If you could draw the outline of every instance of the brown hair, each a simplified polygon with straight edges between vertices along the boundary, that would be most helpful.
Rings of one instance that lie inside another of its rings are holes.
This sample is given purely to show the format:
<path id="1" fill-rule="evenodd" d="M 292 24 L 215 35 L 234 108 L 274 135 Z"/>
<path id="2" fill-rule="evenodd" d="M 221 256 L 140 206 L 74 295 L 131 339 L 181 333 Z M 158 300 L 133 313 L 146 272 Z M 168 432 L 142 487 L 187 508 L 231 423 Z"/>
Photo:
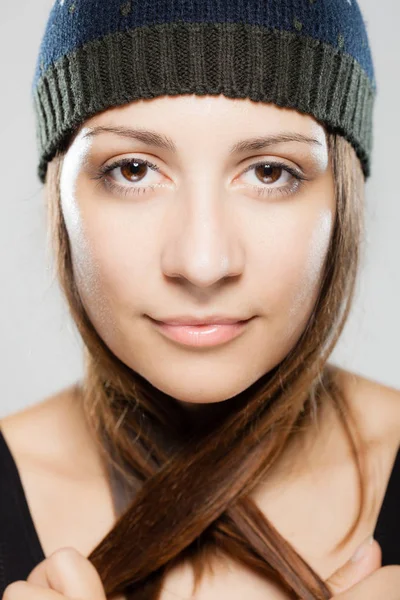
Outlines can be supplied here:
<path id="1" fill-rule="evenodd" d="M 88 557 L 100 574 L 107 597 L 125 593 L 135 600 L 158 599 L 164 577 L 172 567 L 187 561 L 193 566 L 196 590 L 206 566 L 211 568 L 211 556 L 228 556 L 263 576 L 276 580 L 288 591 L 305 600 L 331 599 L 329 588 L 274 527 L 249 497 L 250 492 L 264 479 L 292 437 L 314 424 L 323 402 L 331 402 L 347 434 L 358 470 L 361 495 L 360 511 L 354 525 L 339 545 L 345 544 L 358 525 L 365 505 L 363 468 L 357 448 L 358 433 L 334 367 L 326 362 L 343 329 L 353 300 L 363 232 L 364 179 L 359 161 L 351 145 L 340 135 L 328 133 L 327 137 L 335 183 L 336 219 L 321 279 L 318 300 L 300 339 L 281 362 L 242 393 L 224 402 L 226 409 L 219 417 L 198 428 L 188 423 L 183 410 L 175 399 L 163 393 L 117 358 L 101 339 L 88 317 L 75 284 L 69 241 L 60 205 L 60 175 L 65 148 L 56 155 L 48 169 L 46 187 L 50 232 L 57 274 L 72 316 L 83 339 L 85 351 L 85 371 L 80 397 L 102 457 L 116 468 L 130 490 L 129 506 L 118 517 L 113 528 Z"/>

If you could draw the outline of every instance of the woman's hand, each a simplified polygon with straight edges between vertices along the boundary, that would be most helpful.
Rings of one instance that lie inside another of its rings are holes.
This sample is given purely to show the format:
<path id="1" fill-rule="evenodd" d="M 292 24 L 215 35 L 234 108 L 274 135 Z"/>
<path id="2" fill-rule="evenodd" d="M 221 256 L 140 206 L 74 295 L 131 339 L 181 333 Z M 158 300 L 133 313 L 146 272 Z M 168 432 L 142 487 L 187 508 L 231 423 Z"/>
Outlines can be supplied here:
<path id="1" fill-rule="evenodd" d="M 18 580 L 8 585 L 4 591 L 2 600 L 63 600 L 67 599 L 92 600 L 106 600 L 104 589 L 98 573 L 90 561 L 72 547 L 66 547 L 58 550 L 35 567 L 29 575 L 26 581 Z"/>
<path id="2" fill-rule="evenodd" d="M 396 565 L 392 565 L 381 567 L 381 549 L 378 542 L 375 540 L 371 543 L 364 546 L 365 553 L 356 561 L 349 561 L 337 571 L 325 582 L 333 594 L 333 600 L 400 600 L 400 566 Z"/>

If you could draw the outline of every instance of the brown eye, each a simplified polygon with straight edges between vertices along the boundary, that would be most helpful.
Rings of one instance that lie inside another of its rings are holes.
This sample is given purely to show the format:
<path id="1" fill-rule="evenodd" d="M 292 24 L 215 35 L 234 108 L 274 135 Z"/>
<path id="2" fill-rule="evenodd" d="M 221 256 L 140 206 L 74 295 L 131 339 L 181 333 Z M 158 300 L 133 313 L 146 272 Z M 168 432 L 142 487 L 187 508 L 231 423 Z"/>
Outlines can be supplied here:
<path id="1" fill-rule="evenodd" d="M 131 182 L 139 181 L 146 175 L 148 168 L 147 164 L 143 162 L 132 161 L 120 167 L 120 171 L 124 178 Z"/>
<path id="2" fill-rule="evenodd" d="M 270 163 L 266 163 L 264 164 L 260 164 L 255 167 L 255 172 L 258 178 L 264 183 L 274 183 L 279 180 L 282 173 L 282 167 L 268 164 Z"/>
<path id="3" fill-rule="evenodd" d="M 250 189 L 256 191 L 258 196 L 267 195 L 292 194 L 302 187 L 302 183 L 308 179 L 302 173 L 283 163 L 273 161 L 263 160 L 249 166 L 244 170 L 244 175 L 252 173 L 253 181 L 250 181 Z"/>
<path id="4" fill-rule="evenodd" d="M 148 175 L 151 171 L 151 175 L 160 174 L 160 168 L 151 162 L 134 158 L 126 158 L 115 161 L 111 164 L 100 168 L 91 179 L 98 180 L 105 189 L 113 194 L 119 195 L 124 197 L 140 193 L 145 194 L 148 190 L 153 191 L 159 186 L 150 179 L 147 183 Z M 143 182 L 149 185 L 136 185 L 137 182 Z"/>

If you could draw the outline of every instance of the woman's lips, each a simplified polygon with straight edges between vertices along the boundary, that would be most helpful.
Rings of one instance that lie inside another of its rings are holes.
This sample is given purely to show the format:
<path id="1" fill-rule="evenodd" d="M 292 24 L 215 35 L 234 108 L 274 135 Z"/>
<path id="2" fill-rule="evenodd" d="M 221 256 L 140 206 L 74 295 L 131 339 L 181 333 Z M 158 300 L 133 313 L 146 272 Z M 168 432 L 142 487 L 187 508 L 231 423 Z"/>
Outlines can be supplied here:
<path id="1" fill-rule="evenodd" d="M 161 332 L 169 338 L 179 343 L 187 346 L 202 347 L 213 346 L 227 342 L 235 338 L 243 332 L 247 324 L 251 319 L 230 324 L 215 324 L 193 325 L 172 325 L 151 319 L 152 321 Z"/>

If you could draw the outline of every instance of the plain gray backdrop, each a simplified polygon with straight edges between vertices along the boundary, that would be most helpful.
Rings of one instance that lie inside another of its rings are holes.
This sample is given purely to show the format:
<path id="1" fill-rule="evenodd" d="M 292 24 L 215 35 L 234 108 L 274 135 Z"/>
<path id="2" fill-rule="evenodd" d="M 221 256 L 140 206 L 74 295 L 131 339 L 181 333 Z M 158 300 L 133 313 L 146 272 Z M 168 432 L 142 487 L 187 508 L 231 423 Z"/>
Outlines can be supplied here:
<path id="1" fill-rule="evenodd" d="M 82 377 L 82 342 L 68 314 L 67 306 L 52 275 L 52 263 L 47 244 L 46 219 L 42 186 L 36 176 L 37 156 L 34 115 L 31 103 L 30 90 L 40 43 L 53 0 L 22 0 L 15 2 L 0 0 L 3 4 L 0 27 L 1 87 L 0 103 L 1 129 L 0 162 L 1 166 L 0 271 L 0 351 L 2 378 L 0 402 L 0 417 L 24 409 Z M 396 0 L 359 0 L 369 35 L 376 72 L 378 91 L 374 115 L 374 146 L 372 158 L 372 174 L 366 186 L 366 248 L 363 256 L 355 302 L 345 329 L 336 348 L 329 361 L 374 380 L 400 389 L 400 365 L 398 345 L 400 334 L 400 271 L 399 267 L 400 249 L 399 225 L 400 221 L 399 163 L 400 111 L 400 37 L 397 29 L 400 18 L 400 2 Z"/>

